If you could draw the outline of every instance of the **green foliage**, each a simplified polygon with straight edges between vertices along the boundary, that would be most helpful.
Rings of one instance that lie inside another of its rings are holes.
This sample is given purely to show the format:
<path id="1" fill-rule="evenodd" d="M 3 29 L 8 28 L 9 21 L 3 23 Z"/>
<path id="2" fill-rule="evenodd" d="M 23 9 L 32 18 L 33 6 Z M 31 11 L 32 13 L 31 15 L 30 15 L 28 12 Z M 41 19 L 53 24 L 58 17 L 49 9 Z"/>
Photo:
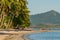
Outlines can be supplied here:
<path id="1" fill-rule="evenodd" d="M 0 24 L 0 28 L 2 28 L 4 26 L 6 28 L 24 28 L 30 25 L 29 15 L 29 11 L 27 7 L 27 0 L 0 0 L 0 11 L 1 15 L 0 13 L 1 19 L 0 20 L 1 20 Z M 7 24 L 7 25 L 6 26 L 6 24 Z"/>

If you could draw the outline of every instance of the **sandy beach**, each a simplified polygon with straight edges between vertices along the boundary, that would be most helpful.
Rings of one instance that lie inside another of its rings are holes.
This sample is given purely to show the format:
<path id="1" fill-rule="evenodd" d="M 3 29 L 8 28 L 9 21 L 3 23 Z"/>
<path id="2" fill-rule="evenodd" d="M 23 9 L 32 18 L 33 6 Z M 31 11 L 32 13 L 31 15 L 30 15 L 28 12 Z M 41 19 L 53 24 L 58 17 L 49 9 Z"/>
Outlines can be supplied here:
<path id="1" fill-rule="evenodd" d="M 10 35 L 0 35 L 0 40 L 5 40 L 5 38 L 6 38 Z"/>
<path id="2" fill-rule="evenodd" d="M 5 35 L 0 35 L 0 40 L 24 40 L 23 36 L 26 34 L 28 34 L 40 32 L 48 32 L 50 30 L 34 30 L 36 31 L 32 30 L 34 31 L 15 31 L 5 32 Z M 7 33 L 9 34 L 6 34 Z"/>
<path id="3" fill-rule="evenodd" d="M 55 32 L 55 31 L 58 32 L 57 30 L 31 30 L 31 31 L 27 31 L 26 29 L 25 31 L 0 31 L 0 40 L 26 40 L 26 38 L 24 38 L 24 35 L 26 35 L 26 34 L 32 34 L 32 33 L 40 33 L 40 32 Z M 59 32 L 60 32 L 60 31 Z"/>
<path id="4" fill-rule="evenodd" d="M 26 40 L 24 37 L 24 35 L 29 34 L 42 32 L 54 32 L 54 30 L 34 30 L 30 31 L 0 31 L 0 40 Z M 2 35 L 2 33 L 3 33 L 3 34 Z"/>

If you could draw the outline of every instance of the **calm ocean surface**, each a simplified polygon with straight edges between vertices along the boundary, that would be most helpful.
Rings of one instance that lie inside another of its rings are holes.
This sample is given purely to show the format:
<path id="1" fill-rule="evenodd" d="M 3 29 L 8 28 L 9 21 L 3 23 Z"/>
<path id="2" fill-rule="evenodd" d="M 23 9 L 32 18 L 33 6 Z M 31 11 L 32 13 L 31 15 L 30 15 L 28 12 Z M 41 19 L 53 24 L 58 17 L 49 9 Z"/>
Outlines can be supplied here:
<path id="1" fill-rule="evenodd" d="M 39 33 L 31 34 L 27 35 L 27 39 L 28 38 L 31 40 L 60 40 L 60 32 L 43 32 Z"/>
<path id="2" fill-rule="evenodd" d="M 60 30 L 60 28 L 44 28 L 47 30 Z M 42 28 L 33 28 L 33 30 L 40 30 Z"/>

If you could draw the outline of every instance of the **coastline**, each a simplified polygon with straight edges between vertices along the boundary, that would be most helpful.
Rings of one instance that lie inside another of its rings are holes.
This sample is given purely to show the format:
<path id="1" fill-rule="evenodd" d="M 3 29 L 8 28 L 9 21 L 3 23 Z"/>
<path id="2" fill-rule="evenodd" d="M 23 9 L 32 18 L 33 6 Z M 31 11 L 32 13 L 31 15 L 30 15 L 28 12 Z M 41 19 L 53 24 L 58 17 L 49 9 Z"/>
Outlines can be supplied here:
<path id="1" fill-rule="evenodd" d="M 0 40 L 26 40 L 26 38 L 23 37 L 28 34 L 32 34 L 32 33 L 40 33 L 40 32 L 54 32 L 52 30 L 32 30 L 32 31 L 18 31 L 16 32 L 14 31 L 14 32 L 12 32 L 12 33 L 10 32 L 12 34 L 8 35 L 8 38 L 7 35 L 6 36 L 3 36 L 4 38 Z M 15 32 L 15 33 L 14 32 Z"/>
<path id="2" fill-rule="evenodd" d="M 34 33 L 43 32 L 49 32 L 49 30 L 35 30 L 33 31 L 18 31 L 18 34 L 14 35 L 14 34 L 9 36 L 9 37 L 5 39 L 7 40 L 26 40 L 26 38 L 24 38 L 25 35 Z"/>
<path id="3" fill-rule="evenodd" d="M 23 34 L 22 37 L 23 40 L 30 40 L 27 36 L 32 34 L 44 32 L 49 32 L 51 30 L 36 30 L 38 31 L 34 31 L 31 33 Z"/>

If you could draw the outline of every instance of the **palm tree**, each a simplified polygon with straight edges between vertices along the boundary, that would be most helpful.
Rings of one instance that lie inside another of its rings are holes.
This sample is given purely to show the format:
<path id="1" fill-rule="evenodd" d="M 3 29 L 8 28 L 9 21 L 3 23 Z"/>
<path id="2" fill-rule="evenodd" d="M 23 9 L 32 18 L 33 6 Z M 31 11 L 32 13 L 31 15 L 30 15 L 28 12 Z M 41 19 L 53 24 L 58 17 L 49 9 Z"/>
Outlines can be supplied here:
<path id="1" fill-rule="evenodd" d="M 0 28 L 6 28 L 4 29 L 12 28 L 16 28 L 18 25 L 18 28 L 23 28 L 23 29 L 28 26 L 30 25 L 29 16 L 29 12 L 27 6 L 27 0 L 1 0 L 0 3 L 0 21 L 1 19 L 0 24 Z"/>

